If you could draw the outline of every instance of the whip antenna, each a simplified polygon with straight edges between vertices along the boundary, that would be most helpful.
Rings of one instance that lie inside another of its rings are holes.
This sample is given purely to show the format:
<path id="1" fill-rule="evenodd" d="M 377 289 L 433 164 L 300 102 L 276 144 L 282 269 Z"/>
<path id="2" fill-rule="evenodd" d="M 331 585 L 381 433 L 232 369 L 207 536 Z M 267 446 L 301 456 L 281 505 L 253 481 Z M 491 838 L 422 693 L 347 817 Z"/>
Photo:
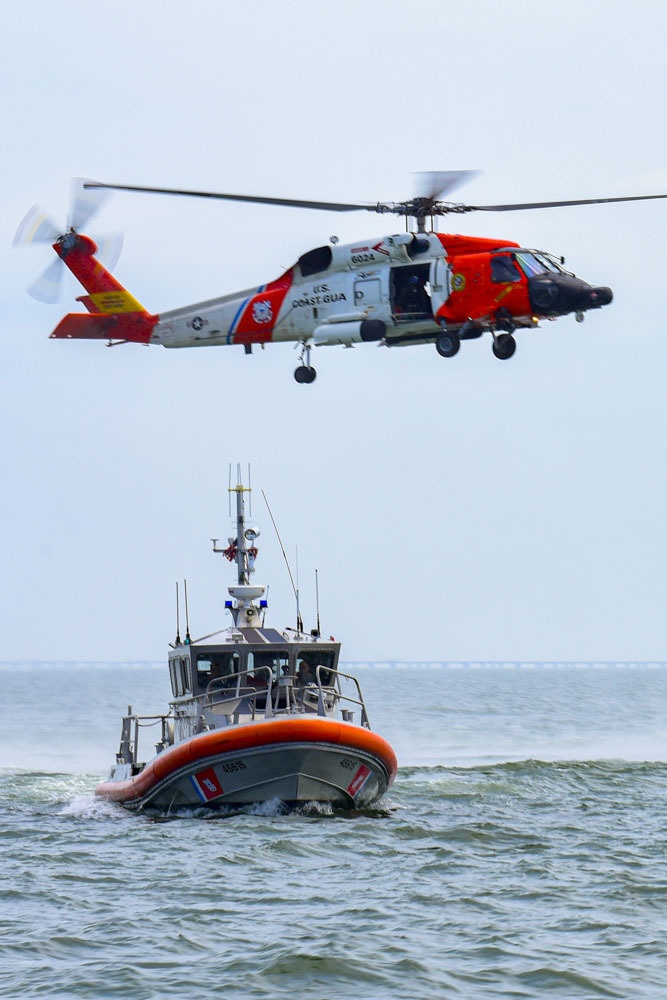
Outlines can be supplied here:
<path id="1" fill-rule="evenodd" d="M 185 643 L 188 644 L 192 641 L 191 640 L 189 629 L 188 599 L 187 594 L 187 580 L 184 580 L 185 611 L 186 617 L 186 630 Z"/>
<path id="2" fill-rule="evenodd" d="M 319 595 L 318 578 L 318 571 L 319 570 L 315 569 L 315 578 L 316 600 L 316 625 L 317 637 L 319 637 L 321 633 L 320 624 Z"/>
<path id="3" fill-rule="evenodd" d="M 299 602 L 299 597 L 297 588 L 295 585 L 294 580 L 282 541 L 265 492 L 262 489 L 262 494 L 274 528 L 283 556 L 287 569 L 295 597 L 297 606 L 297 627 L 299 631 L 303 631 L 302 625 L 300 621 Z"/>
<path id="4" fill-rule="evenodd" d="M 298 545 L 295 549 L 295 561 L 296 583 L 296 594 L 297 628 L 301 633 L 303 630 L 303 624 L 300 609 L 300 599 L 299 576 Z"/>

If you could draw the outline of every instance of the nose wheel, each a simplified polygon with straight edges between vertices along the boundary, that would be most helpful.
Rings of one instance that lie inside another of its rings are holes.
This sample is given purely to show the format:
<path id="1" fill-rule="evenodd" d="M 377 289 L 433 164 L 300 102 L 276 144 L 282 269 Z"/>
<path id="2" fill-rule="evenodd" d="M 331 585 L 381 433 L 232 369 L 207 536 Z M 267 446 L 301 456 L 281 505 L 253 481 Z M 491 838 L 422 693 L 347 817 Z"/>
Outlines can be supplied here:
<path id="1" fill-rule="evenodd" d="M 294 377 L 297 383 L 302 384 L 309 384 L 315 381 L 317 373 L 315 368 L 310 365 L 311 343 L 303 342 L 300 347 L 299 360 L 300 363 L 294 372 Z"/>

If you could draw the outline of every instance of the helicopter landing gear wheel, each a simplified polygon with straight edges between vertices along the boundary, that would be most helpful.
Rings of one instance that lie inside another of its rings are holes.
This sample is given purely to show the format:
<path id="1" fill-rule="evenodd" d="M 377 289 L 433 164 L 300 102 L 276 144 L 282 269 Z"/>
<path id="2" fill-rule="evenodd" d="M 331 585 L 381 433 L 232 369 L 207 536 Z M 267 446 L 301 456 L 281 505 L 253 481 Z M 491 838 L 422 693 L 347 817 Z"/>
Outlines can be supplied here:
<path id="1" fill-rule="evenodd" d="M 317 373 L 314 367 L 303 365 L 299 365 L 294 372 L 294 377 L 298 384 L 309 384 L 315 381 Z"/>
<path id="2" fill-rule="evenodd" d="M 512 357 L 516 349 L 516 342 L 514 338 L 511 334 L 501 334 L 494 338 L 492 349 L 495 357 L 501 360 L 507 360 Z"/>
<path id="3" fill-rule="evenodd" d="M 443 331 L 436 339 L 435 344 L 437 353 L 442 357 L 449 358 L 455 356 L 458 352 L 460 348 L 460 338 L 456 332 Z"/>
<path id="4" fill-rule="evenodd" d="M 307 341 L 300 344 L 299 359 L 299 365 L 295 370 L 294 377 L 298 384 L 309 384 L 314 382 L 317 374 L 315 368 L 310 365 L 310 358 L 312 343 Z"/>

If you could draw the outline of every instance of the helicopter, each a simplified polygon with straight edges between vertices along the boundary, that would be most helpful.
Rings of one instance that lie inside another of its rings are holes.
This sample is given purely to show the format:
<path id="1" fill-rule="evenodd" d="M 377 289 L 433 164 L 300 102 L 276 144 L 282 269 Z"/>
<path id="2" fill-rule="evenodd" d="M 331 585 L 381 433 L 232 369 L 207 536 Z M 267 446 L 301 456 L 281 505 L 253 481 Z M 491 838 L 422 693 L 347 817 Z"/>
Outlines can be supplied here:
<path id="1" fill-rule="evenodd" d="M 580 323 L 587 312 L 610 304 L 614 295 L 608 286 L 593 286 L 566 269 L 564 258 L 503 239 L 439 233 L 434 220 L 442 216 L 664 199 L 666 194 L 492 205 L 471 205 L 442 200 L 478 172 L 462 169 L 419 174 L 421 190 L 417 196 L 403 202 L 341 203 L 106 183 L 76 178 L 70 224 L 63 233 L 37 205 L 31 209 L 17 230 L 14 245 L 48 241 L 59 258 L 29 290 L 37 298 L 55 302 L 57 273 L 63 262 L 87 291 L 79 300 L 88 312 L 67 314 L 50 335 L 52 339 L 101 339 L 110 347 L 123 343 L 158 344 L 171 348 L 240 344 L 249 355 L 255 345 L 291 341 L 299 346 L 299 362 L 293 377 L 300 384 L 312 383 L 317 375 L 310 356 L 316 346 L 371 343 L 393 347 L 433 343 L 440 357 L 453 358 L 464 342 L 490 332 L 494 357 L 507 361 L 516 351 L 515 331 L 537 327 L 539 322 L 573 314 Z M 97 258 L 97 243 L 81 232 L 112 190 L 214 199 L 339 212 L 365 211 L 403 216 L 406 231 L 341 245 L 335 236 L 326 245 L 308 250 L 278 278 L 253 288 L 154 315 L 147 311 Z"/>

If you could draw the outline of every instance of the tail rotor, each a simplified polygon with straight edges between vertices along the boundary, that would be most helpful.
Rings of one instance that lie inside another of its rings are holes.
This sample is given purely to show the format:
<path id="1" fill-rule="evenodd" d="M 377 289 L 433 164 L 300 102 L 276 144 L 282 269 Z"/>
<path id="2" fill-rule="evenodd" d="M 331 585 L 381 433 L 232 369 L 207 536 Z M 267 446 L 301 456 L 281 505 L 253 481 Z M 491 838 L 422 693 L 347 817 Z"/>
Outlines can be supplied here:
<path id="1" fill-rule="evenodd" d="M 72 187 L 68 227 L 63 231 L 44 209 L 37 204 L 29 210 L 17 229 L 12 246 L 17 247 L 38 244 L 59 245 L 58 256 L 26 290 L 35 299 L 50 304 L 58 302 L 62 295 L 63 258 L 78 242 L 78 234 L 92 220 L 108 197 L 110 191 L 98 188 L 86 189 L 84 185 L 88 179 L 76 178 L 72 182 Z M 122 233 L 96 239 L 99 259 L 110 269 L 114 267 L 120 255 L 123 240 Z"/>

